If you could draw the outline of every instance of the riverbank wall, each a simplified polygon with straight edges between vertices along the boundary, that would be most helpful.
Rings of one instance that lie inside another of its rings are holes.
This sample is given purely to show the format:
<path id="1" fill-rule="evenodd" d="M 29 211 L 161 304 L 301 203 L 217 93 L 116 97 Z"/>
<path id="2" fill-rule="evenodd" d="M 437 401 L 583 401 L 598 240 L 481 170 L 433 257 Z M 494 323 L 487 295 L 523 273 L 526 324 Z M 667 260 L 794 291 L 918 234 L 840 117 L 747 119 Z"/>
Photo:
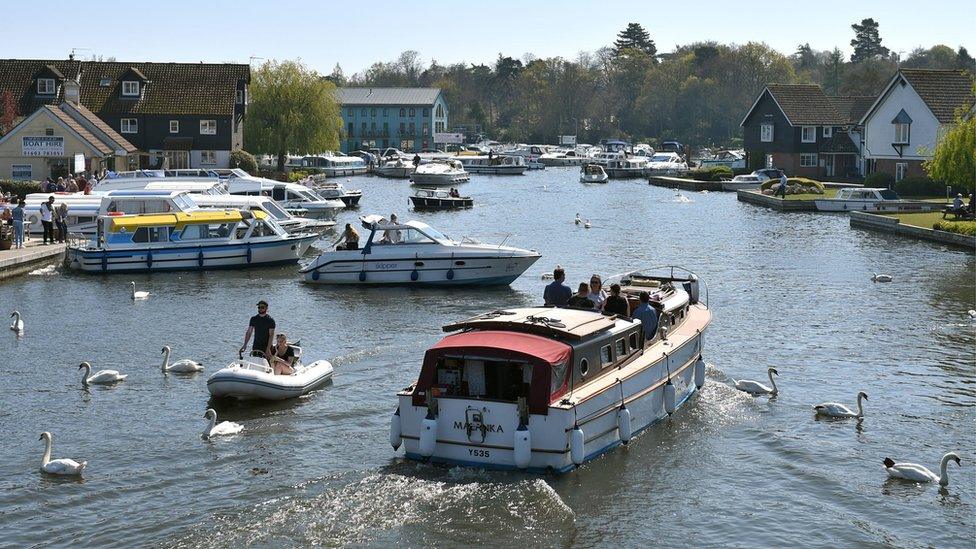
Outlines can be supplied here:
<path id="1" fill-rule="evenodd" d="M 976 237 L 904 224 L 897 218 L 871 213 L 861 212 L 850 212 L 850 227 L 855 228 L 869 230 L 936 242 L 953 246 L 966 248 L 976 253 Z"/>

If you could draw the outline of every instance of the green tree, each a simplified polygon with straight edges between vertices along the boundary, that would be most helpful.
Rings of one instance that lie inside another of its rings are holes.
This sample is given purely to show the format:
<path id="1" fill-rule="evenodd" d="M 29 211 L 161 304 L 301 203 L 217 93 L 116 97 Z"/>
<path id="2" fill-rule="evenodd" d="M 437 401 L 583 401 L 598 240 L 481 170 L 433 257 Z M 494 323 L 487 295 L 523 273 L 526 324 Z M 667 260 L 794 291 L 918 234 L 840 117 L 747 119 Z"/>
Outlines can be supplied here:
<path id="1" fill-rule="evenodd" d="M 320 153 L 327 150 L 338 148 L 342 127 L 339 108 L 335 96 L 335 85 L 295 61 L 267 61 L 253 73 L 250 89 L 251 102 L 246 120 L 246 131 L 249 149 L 257 153 L 277 155 L 277 170 L 283 171 L 288 153 L 301 154 Z"/>
<path id="2" fill-rule="evenodd" d="M 976 118 L 970 114 L 965 115 L 961 114 L 957 116 L 956 124 L 939 139 L 936 145 L 933 158 L 925 163 L 924 167 L 931 178 L 959 188 L 964 188 L 973 191 L 976 186 Z M 962 109 L 963 113 L 969 109 Z"/>
<path id="3" fill-rule="evenodd" d="M 657 52 L 656 46 L 649 34 L 639 23 L 629 23 L 625 29 L 618 33 L 616 41 L 614 42 L 613 53 L 616 58 L 622 55 L 627 55 L 628 50 L 638 50 L 642 52 L 647 56 L 653 58 Z"/>
<path id="4" fill-rule="evenodd" d="M 879 33 L 879 24 L 872 18 L 867 18 L 862 20 L 860 24 L 852 24 L 851 27 L 855 33 L 855 38 L 851 40 L 850 45 L 855 48 L 851 58 L 851 63 L 858 63 L 864 60 L 879 57 L 887 57 L 889 54 L 889 49 L 881 45 L 881 39 Z"/>

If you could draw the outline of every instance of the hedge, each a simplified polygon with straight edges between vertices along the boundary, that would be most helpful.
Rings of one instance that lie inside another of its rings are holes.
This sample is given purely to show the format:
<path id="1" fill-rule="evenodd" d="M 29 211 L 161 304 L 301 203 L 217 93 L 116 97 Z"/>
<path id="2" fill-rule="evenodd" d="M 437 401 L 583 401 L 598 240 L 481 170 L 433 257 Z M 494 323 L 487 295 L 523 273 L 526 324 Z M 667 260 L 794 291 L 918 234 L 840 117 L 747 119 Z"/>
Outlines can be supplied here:
<path id="1" fill-rule="evenodd" d="M 876 172 L 865 177 L 863 185 L 864 187 L 883 188 L 888 188 L 894 185 L 894 176 L 888 173 L 882 172 Z"/>
<path id="2" fill-rule="evenodd" d="M 943 220 L 937 222 L 933 225 L 933 229 L 953 233 L 972 236 L 976 236 L 976 222 L 972 221 L 953 221 Z"/>
<path id="3" fill-rule="evenodd" d="M 700 168 L 687 172 L 687 176 L 694 180 L 701 181 L 720 181 L 724 179 L 729 179 L 733 177 L 733 170 L 727 166 L 714 166 L 707 168 Z"/>
<path id="4" fill-rule="evenodd" d="M 237 167 L 251 174 L 257 173 L 258 169 L 258 165 L 255 157 L 246 151 L 242 150 L 236 150 L 231 152 L 230 157 L 230 163 L 233 167 Z"/>
<path id="5" fill-rule="evenodd" d="M 893 184 L 893 189 L 901 196 L 944 196 L 946 191 L 946 185 L 926 177 L 910 177 Z"/>
<path id="6" fill-rule="evenodd" d="M 5 193 L 11 193 L 22 198 L 31 193 L 38 193 L 42 192 L 41 183 L 36 181 L 26 181 L 0 180 L 0 192 Z"/>

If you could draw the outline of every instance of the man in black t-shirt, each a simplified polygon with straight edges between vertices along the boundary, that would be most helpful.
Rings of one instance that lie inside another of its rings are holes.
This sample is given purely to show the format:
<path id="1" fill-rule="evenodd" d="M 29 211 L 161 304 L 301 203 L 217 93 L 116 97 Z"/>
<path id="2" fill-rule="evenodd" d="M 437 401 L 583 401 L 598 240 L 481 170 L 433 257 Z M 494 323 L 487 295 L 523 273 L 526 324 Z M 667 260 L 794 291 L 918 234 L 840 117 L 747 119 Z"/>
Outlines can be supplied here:
<path id="1" fill-rule="evenodd" d="M 274 319 L 268 315 L 268 303 L 262 300 L 257 303 L 258 314 L 252 316 L 245 334 L 244 342 L 241 348 L 241 354 L 246 348 L 253 334 L 254 339 L 252 350 L 252 356 L 265 356 L 271 354 L 271 344 L 274 339 L 274 333 L 276 325 Z"/>
<path id="2" fill-rule="evenodd" d="M 629 304 L 626 298 L 620 295 L 621 289 L 619 284 L 613 283 L 610 288 L 612 294 L 606 299 L 603 311 L 605 315 L 617 314 L 623 316 L 629 316 Z"/>

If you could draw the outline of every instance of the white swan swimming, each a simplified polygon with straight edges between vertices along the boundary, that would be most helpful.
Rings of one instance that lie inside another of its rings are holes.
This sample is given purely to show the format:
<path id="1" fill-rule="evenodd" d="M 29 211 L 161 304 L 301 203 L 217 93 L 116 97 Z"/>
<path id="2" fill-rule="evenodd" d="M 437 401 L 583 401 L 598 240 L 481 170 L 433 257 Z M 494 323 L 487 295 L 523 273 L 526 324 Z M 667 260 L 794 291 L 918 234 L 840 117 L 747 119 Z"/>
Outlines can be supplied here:
<path id="1" fill-rule="evenodd" d="M 94 374 L 91 374 L 91 365 L 87 362 L 82 362 L 78 367 L 85 370 L 82 380 L 83 387 L 92 384 L 110 384 L 123 381 L 128 375 L 121 375 L 117 370 L 101 370 Z"/>
<path id="2" fill-rule="evenodd" d="M 70 475 L 77 476 L 81 475 L 87 464 L 87 460 L 79 463 L 71 459 L 65 458 L 51 460 L 52 440 L 52 435 L 48 432 L 43 432 L 38 440 L 45 440 L 45 451 L 43 455 L 40 469 L 43 472 L 56 475 Z"/>
<path id="3" fill-rule="evenodd" d="M 824 403 L 814 406 L 816 415 L 820 415 L 838 418 L 863 418 L 862 400 L 868 400 L 868 395 L 863 392 L 859 392 L 857 396 L 857 411 L 856 413 L 844 405 L 839 403 L 829 402 Z"/>
<path id="4" fill-rule="evenodd" d="M 15 310 L 11 315 L 15 319 L 11 325 L 9 329 L 19 333 L 24 331 L 24 323 L 21 317 L 21 313 Z"/>
<path id="5" fill-rule="evenodd" d="M 245 428 L 241 425 L 227 420 L 217 424 L 217 412 L 213 408 L 208 408 L 205 413 L 204 418 L 209 420 L 209 424 L 202 434 L 202 438 L 207 439 L 216 436 L 225 436 L 238 434 Z"/>
<path id="6" fill-rule="evenodd" d="M 148 299 L 149 295 L 149 291 L 136 291 L 136 286 L 134 281 L 130 283 L 131 285 L 131 300 L 143 300 Z"/>
<path id="7" fill-rule="evenodd" d="M 577 213 L 574 222 L 577 226 L 578 225 L 582 223 L 582 219 L 579 213 Z"/>
<path id="8" fill-rule="evenodd" d="M 883 462 L 887 472 L 890 477 L 918 482 L 937 482 L 942 486 L 948 485 L 949 480 L 947 470 L 947 466 L 950 459 L 955 461 L 957 465 L 961 465 L 961 461 L 958 455 L 950 451 L 944 455 L 941 461 L 940 468 L 941 475 L 936 475 L 927 468 L 921 465 L 912 463 L 896 463 L 891 459 L 886 457 Z"/>
<path id="9" fill-rule="evenodd" d="M 970 310 L 969 309 L 968 314 L 972 319 L 976 319 L 976 310 Z"/>
<path id="10" fill-rule="evenodd" d="M 584 223 L 584 228 L 588 229 L 592 227 L 592 226 L 589 220 L 586 220 Z"/>
<path id="11" fill-rule="evenodd" d="M 164 355 L 164 359 L 162 367 L 162 372 L 185 373 L 199 372 L 204 370 L 203 365 L 190 359 L 182 359 L 177 361 L 172 364 L 169 364 L 171 349 L 168 345 L 162 348 L 162 352 Z"/>
<path id="12" fill-rule="evenodd" d="M 883 274 L 873 273 L 871 280 L 874 282 L 878 282 L 885 283 L 892 282 L 893 278 L 892 276 L 887 274 Z"/>
<path id="13" fill-rule="evenodd" d="M 775 397 L 779 392 L 772 374 L 778 375 L 778 371 L 774 368 L 770 367 L 767 372 L 772 386 L 771 388 L 756 381 L 748 380 L 735 380 L 733 377 L 732 381 L 736 389 L 755 395 L 767 394 Z"/>

